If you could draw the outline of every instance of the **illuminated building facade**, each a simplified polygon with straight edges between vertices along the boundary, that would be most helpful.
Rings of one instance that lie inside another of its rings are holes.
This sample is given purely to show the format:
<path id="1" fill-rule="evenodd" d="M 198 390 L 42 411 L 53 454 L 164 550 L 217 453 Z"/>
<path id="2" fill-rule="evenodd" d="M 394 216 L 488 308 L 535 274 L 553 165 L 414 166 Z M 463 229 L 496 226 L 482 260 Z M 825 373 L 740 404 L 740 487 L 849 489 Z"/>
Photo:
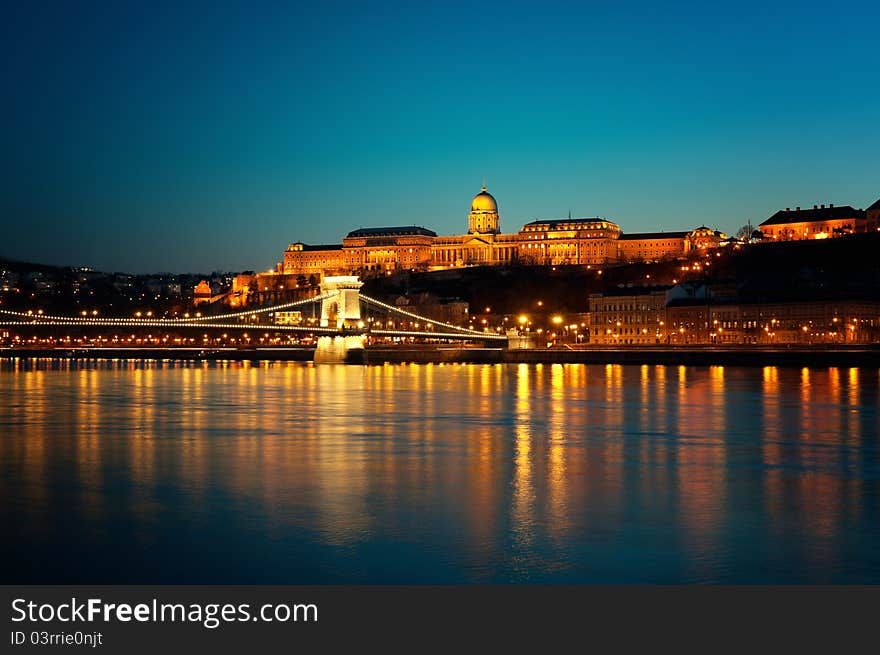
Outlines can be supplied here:
<path id="1" fill-rule="evenodd" d="M 866 231 L 876 231 L 880 230 L 880 199 L 879 199 L 866 209 Z"/>
<path id="2" fill-rule="evenodd" d="M 668 325 L 668 344 L 797 344 L 846 343 L 875 343 L 880 337 L 880 301 L 852 299 L 795 300 L 767 302 L 696 299 L 692 300 L 673 300 L 667 305 L 666 318 Z"/>
<path id="3" fill-rule="evenodd" d="M 206 280 L 202 280 L 194 287 L 193 300 L 193 304 L 196 305 L 211 303 L 213 295 L 211 287 Z"/>
<path id="4" fill-rule="evenodd" d="M 668 286 L 656 288 L 636 288 L 610 293 L 590 294 L 589 299 L 590 323 L 590 343 L 603 345 L 643 345 L 665 343 L 665 313 Z"/>
<path id="5" fill-rule="evenodd" d="M 823 205 L 813 205 L 813 209 L 803 209 L 799 208 L 780 210 L 759 225 L 763 237 L 780 241 L 791 240 L 821 239 L 837 237 L 867 231 L 868 223 L 866 212 L 848 205 L 836 207 L 832 204 L 827 207 Z M 878 220 L 875 214 L 874 221 Z"/>
<path id="6" fill-rule="evenodd" d="M 738 295 L 735 284 L 715 284 L 710 286 L 689 283 L 666 286 L 625 288 L 589 296 L 590 323 L 589 342 L 597 345 L 706 344 L 813 344 L 876 343 L 880 338 L 880 300 L 873 298 L 798 298 L 778 297 L 772 300 Z"/>
<path id="7" fill-rule="evenodd" d="M 284 253 L 283 260 L 277 267 L 277 272 L 290 275 L 320 275 L 325 271 L 339 270 L 345 268 L 344 256 L 341 244 L 335 245 L 310 245 L 297 242 L 290 245 Z"/>
<path id="8" fill-rule="evenodd" d="M 303 316 L 301 311 L 277 311 L 273 313 L 274 323 L 277 325 L 299 325 L 303 323 Z"/>
<path id="9" fill-rule="evenodd" d="M 277 274 L 326 276 L 340 274 L 365 276 L 389 274 L 397 270 L 436 270 L 475 265 L 498 265 L 516 263 L 538 265 L 600 265 L 625 261 L 657 260 L 682 257 L 695 249 L 718 246 L 727 236 L 703 226 L 691 232 L 624 234 L 617 223 L 601 217 L 538 220 L 527 223 L 516 233 L 502 234 L 497 201 L 484 186 L 472 201 L 468 217 L 468 232 L 461 235 L 439 236 L 433 231 L 417 226 L 366 228 L 352 231 L 338 244 L 324 245 L 290 244 L 276 268 Z"/>

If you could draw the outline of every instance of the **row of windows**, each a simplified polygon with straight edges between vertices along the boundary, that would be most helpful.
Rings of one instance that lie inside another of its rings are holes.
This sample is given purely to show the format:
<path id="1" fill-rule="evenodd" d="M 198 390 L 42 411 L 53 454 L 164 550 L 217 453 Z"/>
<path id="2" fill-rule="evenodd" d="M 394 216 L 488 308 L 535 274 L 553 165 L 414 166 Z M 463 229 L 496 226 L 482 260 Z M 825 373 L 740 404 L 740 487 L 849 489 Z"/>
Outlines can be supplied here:
<path id="1" fill-rule="evenodd" d="M 603 320 L 602 317 L 597 316 L 594 321 L 597 324 L 606 324 L 611 325 L 620 324 L 643 323 L 657 323 L 657 316 L 655 312 L 650 314 L 620 315 Z"/>
<path id="2" fill-rule="evenodd" d="M 553 232 L 555 233 L 535 235 L 534 237 L 530 235 L 526 237 L 527 239 L 544 240 L 575 239 L 581 240 L 588 239 L 611 239 L 609 232 L 605 232 L 593 233 L 593 232 L 576 235 L 569 232 L 560 232 Z M 556 237 L 552 235 L 556 233 Z"/>
<path id="3" fill-rule="evenodd" d="M 599 305 L 594 305 L 593 312 L 610 312 L 633 311 L 656 311 L 661 310 L 665 307 L 662 303 L 654 306 L 643 302 L 641 303 L 631 303 L 619 304 L 617 303 L 603 306 Z"/>
<path id="4" fill-rule="evenodd" d="M 677 246 L 683 246 L 683 241 L 675 241 L 673 242 L 669 241 L 657 244 L 653 243 L 648 244 L 638 241 L 622 241 L 620 243 L 622 249 L 626 249 L 629 247 L 635 248 L 636 247 L 650 247 L 655 248 Z M 634 244 L 631 247 L 630 244 Z"/>
<path id="5" fill-rule="evenodd" d="M 643 328 L 624 328 L 616 331 L 612 331 L 607 329 L 594 328 L 593 334 L 597 337 L 612 338 L 616 338 L 620 336 L 631 336 L 635 335 L 640 337 L 643 339 L 652 340 L 657 333 L 655 330 L 650 330 Z"/>

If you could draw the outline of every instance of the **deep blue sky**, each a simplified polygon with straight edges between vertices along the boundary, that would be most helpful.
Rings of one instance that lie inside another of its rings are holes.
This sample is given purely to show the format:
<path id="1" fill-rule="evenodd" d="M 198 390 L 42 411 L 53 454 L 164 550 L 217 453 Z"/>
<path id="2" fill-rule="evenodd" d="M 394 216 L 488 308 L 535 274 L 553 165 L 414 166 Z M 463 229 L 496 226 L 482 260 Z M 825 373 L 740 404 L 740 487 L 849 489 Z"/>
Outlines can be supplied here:
<path id="1" fill-rule="evenodd" d="M 33 1 L 3 12 L 0 39 L 4 84 L 0 256 L 136 272 L 267 269 L 290 242 L 337 243 L 345 232 L 360 227 L 418 223 L 445 235 L 464 232 L 469 203 L 484 177 L 499 202 L 504 232 L 537 218 L 602 215 L 618 221 L 626 232 L 685 229 L 704 223 L 732 232 L 750 219 L 756 224 L 781 207 L 830 202 L 864 207 L 880 197 L 880 91 L 879 2 L 679 3 L 661 6 L 654 2 L 304 3 L 166 3 L 66 3 Z"/>

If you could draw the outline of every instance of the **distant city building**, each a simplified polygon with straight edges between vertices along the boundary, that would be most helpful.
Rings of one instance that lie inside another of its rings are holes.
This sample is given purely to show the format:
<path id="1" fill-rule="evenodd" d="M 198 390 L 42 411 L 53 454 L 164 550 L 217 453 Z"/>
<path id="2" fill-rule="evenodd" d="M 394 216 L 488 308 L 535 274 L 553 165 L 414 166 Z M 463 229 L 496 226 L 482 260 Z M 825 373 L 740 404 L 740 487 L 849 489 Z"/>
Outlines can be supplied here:
<path id="1" fill-rule="evenodd" d="M 311 245 L 299 242 L 289 245 L 274 272 L 285 275 L 369 275 L 389 274 L 397 270 L 436 270 L 475 265 L 498 265 L 516 263 L 538 265 L 600 265 L 619 262 L 657 260 L 681 257 L 696 249 L 716 247 L 728 236 L 703 226 L 689 232 L 623 234 L 619 224 L 601 217 L 538 220 L 525 224 L 518 233 L 505 234 L 500 231 L 500 216 L 496 200 L 484 186 L 472 201 L 468 218 L 468 232 L 462 235 L 438 236 L 435 232 L 415 225 L 395 227 L 361 228 L 348 233 L 341 244 Z"/>
<path id="2" fill-rule="evenodd" d="M 121 291 L 131 290 L 134 286 L 135 277 L 131 275 L 120 273 L 113 275 L 112 285 L 118 290 Z"/>
<path id="3" fill-rule="evenodd" d="M 674 287 L 667 296 L 666 319 L 668 327 L 668 342 L 672 344 L 777 344 L 860 343 L 876 342 L 880 333 L 880 300 L 873 298 L 825 298 L 817 299 L 740 297 L 729 289 L 710 289 L 702 285 L 690 294 L 676 293 L 680 287 Z"/>
<path id="4" fill-rule="evenodd" d="M 608 345 L 641 345 L 665 343 L 666 332 L 665 315 L 668 286 L 654 288 L 646 287 L 626 289 L 590 295 L 589 300 L 591 343 Z"/>
<path id="5" fill-rule="evenodd" d="M 421 294 L 414 297 L 400 296 L 394 300 L 394 305 L 404 310 L 412 312 L 424 317 L 450 324 L 461 325 L 466 325 L 470 317 L 468 303 L 457 299 L 442 299 L 434 297 L 430 294 Z"/>
<path id="6" fill-rule="evenodd" d="M 590 323 L 590 342 L 598 345 L 789 344 L 876 343 L 880 338 L 880 300 L 873 298 L 838 298 L 804 299 L 782 297 L 771 299 L 740 296 L 734 284 L 716 284 L 710 285 L 688 283 L 667 287 L 634 287 L 589 295 Z"/>
<path id="7" fill-rule="evenodd" d="M 5 292 L 18 292 L 19 275 L 11 271 L 4 270 L 0 270 L 0 291 Z"/>
<path id="8" fill-rule="evenodd" d="M 194 287 L 193 297 L 193 301 L 195 305 L 210 303 L 212 300 L 213 293 L 210 285 L 206 280 L 202 280 Z"/>
<path id="9" fill-rule="evenodd" d="M 832 203 L 827 208 L 824 204 L 819 206 L 813 205 L 813 209 L 803 209 L 796 207 L 793 211 L 789 208 L 777 212 L 759 225 L 763 237 L 782 241 L 787 240 L 824 239 L 868 231 L 868 223 L 866 212 L 848 205 L 835 207 Z M 878 220 L 875 214 L 874 221 Z"/>
<path id="10" fill-rule="evenodd" d="M 274 322 L 278 325 L 300 325 L 303 321 L 302 311 L 279 311 L 274 313 Z"/>
<path id="11" fill-rule="evenodd" d="M 876 231 L 880 230 L 880 199 L 879 199 L 866 209 L 866 231 Z"/>

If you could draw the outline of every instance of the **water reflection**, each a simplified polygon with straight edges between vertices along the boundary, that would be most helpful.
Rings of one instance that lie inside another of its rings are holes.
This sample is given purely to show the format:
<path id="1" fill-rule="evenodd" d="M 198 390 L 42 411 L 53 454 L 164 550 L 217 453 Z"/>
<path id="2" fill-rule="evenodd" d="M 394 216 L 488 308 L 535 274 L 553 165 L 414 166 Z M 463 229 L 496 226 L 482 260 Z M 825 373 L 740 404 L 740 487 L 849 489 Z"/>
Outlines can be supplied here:
<path id="1" fill-rule="evenodd" d="M 533 459 L 532 454 L 532 421 L 538 417 L 533 417 L 531 403 L 532 386 L 534 381 L 530 379 L 530 375 L 537 372 L 526 364 L 521 364 L 517 366 L 516 389 L 516 404 L 514 420 L 514 477 L 512 507 L 512 522 L 513 536 L 517 551 L 529 551 L 535 535 L 534 530 L 535 509 L 534 504 L 534 492 L 532 480 Z M 519 571 L 526 576 L 528 562 Z"/>
<path id="2" fill-rule="evenodd" d="M 27 582 L 851 582 L 880 582 L 880 566 L 874 547 L 880 534 L 880 473 L 877 370 L 843 369 L 548 365 L 449 365 L 353 367 L 276 363 L 17 360 L 0 364 L 0 390 L 7 401 L 0 413 L 0 518 L 11 538 L 2 543 L 4 580 Z"/>
<path id="3" fill-rule="evenodd" d="M 554 364 L 551 369 L 551 392 L 549 400 L 549 414 L 547 436 L 547 442 L 549 449 L 547 478 L 548 490 L 547 499 L 548 533 L 557 545 L 566 537 L 569 516 L 567 498 L 566 458 L 567 454 L 566 436 L 569 425 L 569 407 L 566 401 L 566 390 L 572 383 L 570 379 L 571 366 L 565 366 L 561 364 Z"/>

